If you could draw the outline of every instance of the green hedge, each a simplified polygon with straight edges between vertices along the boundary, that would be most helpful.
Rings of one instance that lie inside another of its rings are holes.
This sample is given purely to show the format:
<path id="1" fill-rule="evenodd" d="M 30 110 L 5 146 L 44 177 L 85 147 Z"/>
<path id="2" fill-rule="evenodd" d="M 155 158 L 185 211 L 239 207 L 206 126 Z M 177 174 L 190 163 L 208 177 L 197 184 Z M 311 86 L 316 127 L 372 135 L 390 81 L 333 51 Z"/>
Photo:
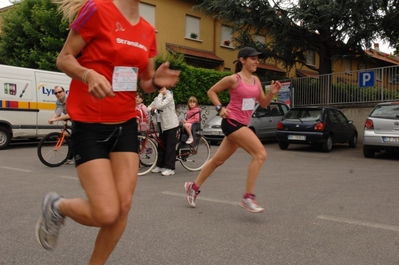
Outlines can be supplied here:
<path id="1" fill-rule="evenodd" d="M 190 96 L 194 96 L 197 98 L 200 105 L 212 105 L 207 95 L 207 92 L 213 85 L 224 77 L 233 74 L 230 72 L 221 72 L 213 70 L 193 67 L 186 64 L 182 56 L 172 57 L 164 59 L 160 56 L 155 57 L 156 68 L 164 62 L 169 60 L 171 69 L 181 70 L 180 79 L 176 87 L 172 88 L 174 96 L 175 104 L 186 104 Z M 229 96 L 228 89 L 218 94 L 222 104 L 226 105 L 229 101 Z M 143 104 L 149 105 L 157 95 L 157 92 L 149 94 L 144 94 L 145 99 Z"/>

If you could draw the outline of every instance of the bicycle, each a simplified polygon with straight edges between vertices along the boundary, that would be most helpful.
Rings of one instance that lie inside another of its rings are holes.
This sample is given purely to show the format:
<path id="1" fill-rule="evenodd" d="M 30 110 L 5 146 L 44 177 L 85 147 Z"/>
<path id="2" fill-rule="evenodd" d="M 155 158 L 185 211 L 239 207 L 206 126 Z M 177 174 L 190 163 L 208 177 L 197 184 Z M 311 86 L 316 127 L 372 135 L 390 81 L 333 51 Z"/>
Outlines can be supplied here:
<path id="1" fill-rule="evenodd" d="M 53 132 L 48 134 L 42 138 L 38 145 L 37 153 L 40 160 L 43 164 L 49 167 L 57 167 L 63 165 L 67 161 L 70 156 L 71 148 L 71 144 L 70 137 L 71 133 L 68 127 L 68 121 L 65 121 L 63 128 L 60 132 Z"/>
<path id="2" fill-rule="evenodd" d="M 195 141 L 191 144 L 185 144 L 185 141 L 182 141 L 182 136 L 184 132 L 184 129 L 181 125 L 176 136 L 178 141 L 176 147 L 176 161 L 179 161 L 184 168 L 190 171 L 199 171 L 210 158 L 210 147 L 208 142 L 202 135 L 202 130 L 199 125 L 199 129 L 193 132 L 193 136 L 195 136 Z M 149 125 L 147 129 L 138 136 L 139 144 L 139 171 L 138 175 L 141 176 L 150 173 L 151 171 L 156 165 L 158 158 L 157 144 L 164 146 L 162 141 L 158 136 L 153 120 L 153 113 L 150 114 L 148 119 Z"/>

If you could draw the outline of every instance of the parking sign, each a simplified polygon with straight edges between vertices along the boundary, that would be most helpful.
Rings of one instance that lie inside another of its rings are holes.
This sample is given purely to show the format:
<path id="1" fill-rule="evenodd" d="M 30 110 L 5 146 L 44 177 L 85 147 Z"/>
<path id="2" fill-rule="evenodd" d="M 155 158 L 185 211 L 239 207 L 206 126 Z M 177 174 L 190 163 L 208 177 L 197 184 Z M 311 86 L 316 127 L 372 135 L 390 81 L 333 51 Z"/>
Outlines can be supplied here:
<path id="1" fill-rule="evenodd" d="M 369 87 L 373 87 L 375 83 L 374 75 L 374 71 L 366 71 L 364 72 L 359 72 L 359 87 L 362 88 Z"/>

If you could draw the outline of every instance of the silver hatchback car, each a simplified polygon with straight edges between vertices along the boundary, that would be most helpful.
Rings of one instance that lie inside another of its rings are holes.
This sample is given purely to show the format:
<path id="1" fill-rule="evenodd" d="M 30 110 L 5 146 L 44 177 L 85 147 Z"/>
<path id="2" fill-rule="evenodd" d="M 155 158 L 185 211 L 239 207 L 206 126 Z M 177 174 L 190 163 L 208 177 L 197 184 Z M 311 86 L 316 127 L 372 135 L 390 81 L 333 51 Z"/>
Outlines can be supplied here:
<path id="1" fill-rule="evenodd" d="M 277 128 L 277 124 L 282 118 L 289 110 L 289 106 L 282 102 L 278 101 L 272 101 L 268 107 L 264 108 L 260 107 L 257 103 L 252 114 L 252 117 L 248 126 L 252 130 L 253 130 L 260 140 L 261 139 L 274 138 L 276 134 Z M 215 144 L 224 139 L 224 134 L 221 129 L 222 118 L 218 114 L 213 117 L 204 125 L 203 130 L 203 135 L 211 144 Z"/>
<path id="2" fill-rule="evenodd" d="M 399 102 L 387 102 L 385 103 L 380 103 L 372 110 L 367 119 L 365 123 L 364 133 L 363 140 L 363 153 L 366 158 L 370 158 L 374 157 L 375 152 L 388 151 L 399 152 Z"/>

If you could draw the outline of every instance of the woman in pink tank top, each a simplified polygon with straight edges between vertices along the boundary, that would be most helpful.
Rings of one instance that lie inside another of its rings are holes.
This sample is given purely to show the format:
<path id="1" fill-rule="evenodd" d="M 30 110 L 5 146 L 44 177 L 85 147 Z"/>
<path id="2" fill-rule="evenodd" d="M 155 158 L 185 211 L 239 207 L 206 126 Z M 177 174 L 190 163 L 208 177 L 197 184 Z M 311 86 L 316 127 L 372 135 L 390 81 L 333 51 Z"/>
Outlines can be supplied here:
<path id="1" fill-rule="evenodd" d="M 187 194 L 187 201 L 191 207 L 196 207 L 195 201 L 200 191 L 200 187 L 216 168 L 221 165 L 240 147 L 247 151 L 253 158 L 248 168 L 247 175 L 246 189 L 240 205 L 247 210 L 253 213 L 259 213 L 265 210 L 258 205 L 254 193 L 254 187 L 260 170 L 267 157 L 267 153 L 262 143 L 253 131 L 247 127 L 257 101 L 264 108 L 268 106 L 274 95 L 276 95 L 281 88 L 281 84 L 277 81 L 272 81 L 269 93 L 265 94 L 258 77 L 253 75 L 257 68 L 260 58 L 265 58 L 264 54 L 250 47 L 245 47 L 239 51 L 236 65 L 235 74 L 223 78 L 208 90 L 208 96 L 216 108 L 222 118 L 222 129 L 225 135 L 223 140 L 215 154 L 204 166 L 194 182 L 186 182 L 184 186 Z M 217 94 L 226 89 L 230 91 L 230 102 L 226 107 L 222 105 Z"/>

